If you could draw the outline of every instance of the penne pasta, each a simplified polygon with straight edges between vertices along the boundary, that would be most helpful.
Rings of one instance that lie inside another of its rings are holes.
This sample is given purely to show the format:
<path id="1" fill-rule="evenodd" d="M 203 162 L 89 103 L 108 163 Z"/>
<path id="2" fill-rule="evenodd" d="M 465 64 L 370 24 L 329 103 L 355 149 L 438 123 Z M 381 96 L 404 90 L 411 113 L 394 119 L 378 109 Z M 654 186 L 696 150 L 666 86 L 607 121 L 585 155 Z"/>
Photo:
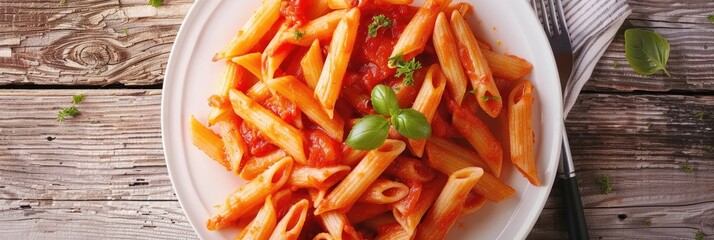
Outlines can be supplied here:
<path id="1" fill-rule="evenodd" d="M 496 177 L 500 176 L 502 165 L 503 152 L 501 144 L 495 137 L 489 128 L 472 112 L 467 109 L 458 107 L 454 109 L 452 117 L 452 123 L 454 127 L 476 150 L 481 158 L 485 161 L 491 171 Z"/>
<path id="2" fill-rule="evenodd" d="M 271 194 L 266 199 L 262 207 L 254 219 L 241 231 L 239 235 L 236 239 L 267 239 L 272 233 L 277 223 L 277 214 L 275 210 L 274 205 Z"/>
<path id="3" fill-rule="evenodd" d="M 384 4 L 388 4 L 403 5 L 408 5 L 412 3 L 414 1 L 412 0 L 376 0 L 376 2 Z"/>
<path id="4" fill-rule="evenodd" d="M 462 169 L 451 174 L 446 184 L 437 198 L 432 208 L 428 211 L 424 220 L 417 228 L 415 240 L 429 239 L 444 239 L 448 231 L 453 225 L 458 217 L 461 213 L 466 197 L 470 191 L 483 174 L 483 169 L 476 167 L 470 167 Z"/>
<path id="5" fill-rule="evenodd" d="M 346 215 L 350 223 L 355 224 L 361 223 L 363 221 L 374 217 L 387 212 L 393 208 L 388 204 L 378 204 L 364 203 L 356 202 L 350 210 Z"/>
<path id="6" fill-rule="evenodd" d="M 191 140 L 194 146 L 195 146 L 202 151 L 211 158 L 223 166 L 229 171 L 231 167 L 226 158 L 224 150 L 224 144 L 220 136 L 208 128 L 203 125 L 192 115 L 189 120 L 189 131 L 191 136 Z"/>
<path id="7" fill-rule="evenodd" d="M 246 162 L 241 171 L 240 177 L 245 180 L 252 180 L 266 170 L 272 165 L 288 155 L 282 150 L 278 149 L 270 153 L 260 157 L 251 156 Z"/>
<path id="8" fill-rule="evenodd" d="M 246 24 L 239 30 L 230 43 L 225 49 L 219 52 L 213 57 L 213 61 L 229 58 L 247 53 L 251 48 L 259 42 L 263 35 L 267 33 L 273 24 L 277 21 L 280 16 L 280 0 L 264 0 L 261 5 L 248 20 Z"/>
<path id="9" fill-rule="evenodd" d="M 357 2 L 356 0 L 327 0 L 329 8 L 334 9 L 345 9 L 350 8 L 354 6 L 356 6 Z"/>
<path id="10" fill-rule="evenodd" d="M 372 183 L 359 198 L 358 202 L 378 204 L 387 204 L 394 203 L 406 197 L 409 192 L 409 187 L 402 183 L 390 180 L 384 179 L 378 179 Z"/>
<path id="11" fill-rule="evenodd" d="M 229 90 L 233 89 L 237 89 L 240 82 L 243 77 L 244 71 L 240 66 L 230 61 L 226 61 L 226 67 L 219 81 L 218 86 L 217 95 L 224 98 L 228 97 Z"/>
<path id="12" fill-rule="evenodd" d="M 352 52 L 359 24 L 360 14 L 359 8 L 353 8 L 342 18 L 334 32 L 324 66 L 314 92 L 316 97 L 329 117 L 333 119 L 335 103 L 340 92 L 344 75 Z"/>
<path id="13" fill-rule="evenodd" d="M 484 206 L 486 202 L 486 198 L 479 194 L 476 190 L 472 189 L 467 196 L 463 206 L 462 215 L 467 215 L 473 213 L 477 211 L 483 206 Z M 486 174 L 485 172 L 484 175 Z"/>
<path id="14" fill-rule="evenodd" d="M 255 101 L 239 91 L 231 90 L 230 97 L 234 112 L 244 120 L 254 126 L 267 137 L 269 141 L 282 149 L 289 154 L 298 162 L 302 164 L 307 163 L 303 147 L 303 138 L 302 133 L 284 121 L 272 112 L 259 105 Z"/>
<path id="15" fill-rule="evenodd" d="M 313 203 L 313 208 L 317 208 L 319 205 L 324 199 L 324 198 L 327 194 L 328 189 L 320 189 L 312 188 L 308 188 L 308 194 L 310 197 Z"/>
<path id="16" fill-rule="evenodd" d="M 314 89 L 319 79 L 324 63 L 321 51 L 319 40 L 315 39 L 312 44 L 300 62 L 302 72 L 306 82 L 310 89 Z"/>
<path id="17" fill-rule="evenodd" d="M 330 9 L 328 4 L 328 0 L 316 0 L 311 2 L 310 8 L 307 9 L 307 15 L 308 19 L 315 19 L 326 14 L 330 12 Z"/>
<path id="18" fill-rule="evenodd" d="M 317 215 L 320 221 L 323 226 L 330 234 L 333 239 L 337 240 L 348 239 L 357 240 L 361 239 L 358 234 L 356 230 L 352 226 L 348 220 L 345 214 L 337 210 L 333 210 Z"/>
<path id="19" fill-rule="evenodd" d="M 323 232 L 318 234 L 314 237 L 313 236 L 313 240 L 333 240 L 332 236 L 329 233 Z"/>
<path id="20" fill-rule="evenodd" d="M 220 130 L 221 136 L 225 150 L 226 160 L 228 163 L 232 172 L 236 175 L 239 175 L 242 169 L 243 163 L 244 158 L 245 160 L 245 155 L 248 151 L 248 147 L 238 129 L 237 120 L 225 120 L 218 122 L 217 126 Z"/>
<path id="21" fill-rule="evenodd" d="M 315 211 L 315 216 L 327 211 L 339 209 L 345 210 L 350 208 L 365 191 L 379 176 L 399 154 L 403 152 L 406 146 L 402 141 L 387 139 L 382 146 L 375 150 L 371 150 L 343 180 L 329 193 L 325 199 Z"/>
<path id="22" fill-rule="evenodd" d="M 265 81 L 268 87 L 292 102 L 310 119 L 325 130 L 325 132 L 338 141 L 342 141 L 344 132 L 344 120 L 338 115 L 330 117 L 323 110 L 318 100 L 315 99 L 309 87 L 305 85 L 293 76 L 287 76 Z"/>
<path id="23" fill-rule="evenodd" d="M 508 80 L 517 80 L 522 78 L 526 75 L 532 71 L 532 65 L 527 61 L 523 59 L 516 56 L 506 54 L 496 53 L 492 51 L 482 49 L 482 52 L 494 77 L 503 79 Z"/>
<path id="24" fill-rule="evenodd" d="M 296 240 L 299 236 L 305 222 L 308 211 L 309 203 L 307 199 L 303 199 L 298 202 L 292 205 L 286 214 L 277 224 L 269 239 L 272 240 Z"/>
<path id="25" fill-rule="evenodd" d="M 343 154 L 343 164 L 353 167 L 355 166 L 367 155 L 368 151 L 354 149 L 347 147 Z"/>
<path id="26" fill-rule="evenodd" d="M 400 36 L 390 56 L 390 57 L 403 56 L 404 60 L 408 60 L 422 52 L 429 38 L 432 34 L 434 24 L 438 15 L 452 0 L 426 0 L 424 4 L 419 9 L 415 15 L 410 21 Z M 396 66 L 390 63 L 389 68 L 395 68 Z"/>
<path id="27" fill-rule="evenodd" d="M 258 206 L 267 196 L 276 191 L 288 180 L 293 163 L 293 158 L 286 157 L 276 163 L 264 172 L 259 175 L 256 179 L 252 180 L 240 187 L 233 193 L 227 197 L 224 203 L 218 206 L 218 212 L 211 217 L 206 223 L 207 228 L 212 231 L 220 229 L 229 225 L 245 214 L 253 207 Z"/>
<path id="28" fill-rule="evenodd" d="M 294 168 L 288 182 L 293 188 L 305 188 L 328 189 L 347 175 L 350 170 L 350 166 L 339 165 L 339 166 L 319 168 L 304 166 L 298 166 Z"/>
<path id="29" fill-rule="evenodd" d="M 438 137 L 431 137 L 428 141 L 427 148 L 431 153 L 432 156 L 438 156 L 440 163 L 447 165 L 457 161 L 464 161 L 471 165 L 483 168 L 485 172 L 492 173 L 487 165 L 476 152 L 469 148 L 462 146 L 447 139 Z M 453 168 L 450 166 L 445 166 L 448 168 Z"/>
<path id="30" fill-rule="evenodd" d="M 451 25 L 459 43 L 458 46 L 459 57 L 473 88 L 475 92 L 476 99 L 480 106 L 490 117 L 495 118 L 499 115 L 503 104 L 502 98 L 493 78 L 491 71 L 485 58 L 481 52 L 476 39 L 467 23 L 458 11 L 455 10 L 451 16 Z"/>
<path id="31" fill-rule="evenodd" d="M 345 9 L 333 11 L 310 21 L 302 27 L 294 27 L 288 30 L 288 34 L 283 35 L 284 40 L 292 44 L 303 46 L 311 46 L 315 40 L 323 41 L 332 38 L 336 28 L 341 19 L 349 12 Z M 295 33 L 300 32 L 301 37 L 296 37 Z"/>
<path id="32" fill-rule="evenodd" d="M 394 218 L 410 236 L 413 235 L 416 230 L 418 225 L 422 219 L 424 215 L 431 206 L 436 199 L 438 195 L 440 190 L 444 185 L 444 181 L 438 179 L 425 185 L 417 203 L 412 210 L 407 212 L 402 210 L 399 208 L 393 208 L 393 214 Z"/>
<path id="33" fill-rule="evenodd" d="M 269 89 L 264 83 L 260 82 L 256 82 L 252 87 L 247 90 L 246 95 L 251 98 L 256 102 L 261 102 L 268 98 L 272 95 Z"/>
<path id="34" fill-rule="evenodd" d="M 247 70 L 259 79 L 262 78 L 261 67 L 261 59 L 262 53 L 252 53 L 234 57 L 230 60 L 234 63 L 239 65 Z"/>
<path id="35" fill-rule="evenodd" d="M 458 11 L 461 16 L 466 17 L 469 15 L 473 13 L 473 8 L 469 3 L 465 2 L 460 2 L 456 3 L 453 3 L 448 6 L 444 11 L 446 13 L 452 13 L 452 15 L 454 11 Z M 449 16 L 453 18 L 453 15 Z"/>
<path id="36" fill-rule="evenodd" d="M 398 228 L 398 225 L 392 225 L 396 227 L 389 228 L 385 228 L 385 230 L 381 231 L 380 232 L 374 239 L 375 240 L 407 240 L 412 239 L 410 234 L 406 231 L 404 229 Z"/>
<path id="37" fill-rule="evenodd" d="M 439 13 L 434 25 L 433 38 L 434 46 L 444 75 L 446 79 L 446 85 L 454 100 L 459 104 L 460 104 L 466 92 L 467 86 L 467 78 L 459 58 L 459 53 L 457 49 L 457 44 L 453 33 L 444 13 Z"/>
<path id="38" fill-rule="evenodd" d="M 533 87 L 529 81 L 524 81 L 514 87 L 509 96 L 508 103 L 508 119 L 511 160 L 514 165 L 529 181 L 532 184 L 536 186 L 540 185 L 538 176 L 537 167 L 535 162 L 534 143 L 534 139 L 532 123 Z"/>
<path id="39" fill-rule="evenodd" d="M 403 180 L 407 180 L 421 182 L 425 182 L 429 181 L 435 177 L 435 172 L 429 167 L 421 161 L 413 158 L 406 157 L 400 156 L 395 159 L 392 163 L 384 172 L 397 178 Z"/>
<path id="40" fill-rule="evenodd" d="M 294 45 L 287 43 L 284 39 L 283 35 L 287 35 L 288 25 L 287 23 L 283 23 L 283 24 L 274 37 L 270 42 L 261 56 L 261 79 L 264 81 L 271 79 L 274 77 L 275 72 L 285 59 L 290 53 L 293 49 Z"/>
<path id="41" fill-rule="evenodd" d="M 411 108 L 423 113 L 430 125 L 432 121 L 441 100 L 446 84 L 446 79 L 438 64 L 433 64 L 427 72 L 418 94 Z M 424 139 L 408 139 L 408 148 L 413 155 L 420 158 L 423 154 L 424 146 L 427 141 Z"/>
<path id="42" fill-rule="evenodd" d="M 427 164 L 441 173 L 449 175 L 461 169 L 478 166 L 472 163 L 467 160 L 468 156 L 463 152 L 453 149 L 442 149 L 438 146 L 434 145 L 430 139 L 426 147 L 425 151 L 428 157 L 427 160 Z M 510 198 L 515 194 L 515 190 L 501 181 L 496 177 L 484 170 L 485 172 L 474 188 L 475 191 L 489 200 L 494 202 L 498 202 Z"/>

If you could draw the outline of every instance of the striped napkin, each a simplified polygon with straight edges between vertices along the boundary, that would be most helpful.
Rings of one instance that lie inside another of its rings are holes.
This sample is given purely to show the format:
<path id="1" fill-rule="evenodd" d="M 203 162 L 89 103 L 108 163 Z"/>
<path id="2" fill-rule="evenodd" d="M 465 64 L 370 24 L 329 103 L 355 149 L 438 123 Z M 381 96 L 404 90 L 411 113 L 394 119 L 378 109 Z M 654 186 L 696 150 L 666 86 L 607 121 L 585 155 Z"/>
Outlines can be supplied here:
<path id="1" fill-rule="evenodd" d="M 564 116 L 566 117 L 573 106 L 581 90 L 591 75 L 598 61 L 605 51 L 613 39 L 615 35 L 627 17 L 632 12 L 626 0 L 562 0 L 567 24 L 573 48 L 574 57 L 573 70 L 564 92 Z"/>

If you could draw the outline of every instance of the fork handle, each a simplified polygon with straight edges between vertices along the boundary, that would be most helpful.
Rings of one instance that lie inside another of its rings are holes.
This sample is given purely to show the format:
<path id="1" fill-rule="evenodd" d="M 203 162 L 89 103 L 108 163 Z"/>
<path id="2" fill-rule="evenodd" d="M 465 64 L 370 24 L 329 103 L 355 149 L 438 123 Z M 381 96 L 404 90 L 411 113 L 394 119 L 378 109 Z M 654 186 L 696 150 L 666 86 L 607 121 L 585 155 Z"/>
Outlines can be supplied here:
<path id="1" fill-rule="evenodd" d="M 576 177 L 572 176 L 573 177 L 567 177 L 562 179 L 563 185 L 563 200 L 565 204 L 566 215 L 569 239 L 574 240 L 585 240 L 589 239 L 588 231 L 584 213 L 579 189 Z"/>

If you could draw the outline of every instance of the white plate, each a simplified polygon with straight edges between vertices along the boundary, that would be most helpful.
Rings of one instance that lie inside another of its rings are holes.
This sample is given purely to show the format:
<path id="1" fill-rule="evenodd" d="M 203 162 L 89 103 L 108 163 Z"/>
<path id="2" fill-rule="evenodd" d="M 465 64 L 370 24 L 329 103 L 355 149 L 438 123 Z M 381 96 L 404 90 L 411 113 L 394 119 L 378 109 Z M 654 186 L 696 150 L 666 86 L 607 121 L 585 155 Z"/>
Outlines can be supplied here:
<path id="1" fill-rule="evenodd" d="M 172 182 L 179 200 L 188 218 L 198 235 L 204 239 L 233 239 L 238 233 L 237 228 L 212 232 L 205 229 L 205 223 L 212 211 L 212 206 L 220 203 L 243 182 L 213 162 L 190 143 L 187 118 L 193 113 L 201 122 L 206 122 L 208 109 L 207 99 L 216 87 L 223 64 L 211 62 L 213 55 L 227 44 L 235 33 L 249 17 L 261 1 L 213 0 L 198 0 L 192 7 L 179 31 L 169 59 L 163 88 L 162 111 L 162 135 L 166 161 Z M 448 235 L 448 239 L 521 239 L 525 238 L 540 214 L 551 188 L 556 171 L 561 138 L 562 101 L 556 67 L 547 39 L 530 7 L 522 0 L 469 0 L 476 13 L 469 21 L 480 37 L 490 43 L 498 51 L 511 53 L 526 59 L 533 64 L 534 70 L 528 77 L 535 85 L 537 95 L 534 118 L 537 146 L 538 168 L 543 186 L 533 187 L 508 164 L 504 164 L 503 180 L 518 191 L 515 197 L 497 204 L 489 203 L 476 213 L 460 219 Z"/>

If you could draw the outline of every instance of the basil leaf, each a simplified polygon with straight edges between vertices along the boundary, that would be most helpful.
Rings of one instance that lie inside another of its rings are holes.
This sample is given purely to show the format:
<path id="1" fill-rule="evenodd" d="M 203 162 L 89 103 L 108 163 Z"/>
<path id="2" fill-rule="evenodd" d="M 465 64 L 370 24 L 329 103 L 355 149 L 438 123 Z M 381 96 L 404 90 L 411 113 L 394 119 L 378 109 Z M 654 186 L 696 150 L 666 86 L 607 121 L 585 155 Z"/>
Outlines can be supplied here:
<path id="1" fill-rule="evenodd" d="M 625 31 L 625 54 L 628 62 L 635 72 L 644 75 L 651 75 L 661 70 L 668 76 L 670 76 L 665 67 L 669 56 L 670 46 L 668 42 L 664 37 L 657 33 L 652 31 L 637 29 L 629 29 Z"/>
<path id="2" fill-rule="evenodd" d="M 389 122 L 384 117 L 377 115 L 367 115 L 354 125 L 349 134 L 345 142 L 349 146 L 354 149 L 363 150 L 368 150 L 375 149 L 381 146 L 387 138 L 389 130 Z"/>
<path id="3" fill-rule="evenodd" d="M 397 97 L 393 90 L 389 87 L 385 85 L 379 84 L 373 88 L 371 94 L 371 98 L 372 104 L 375 110 L 379 113 L 385 115 L 391 115 L 391 113 L 399 109 L 399 106 L 397 101 Z"/>
<path id="4" fill-rule="evenodd" d="M 413 109 L 404 109 L 400 111 L 395 115 L 391 117 L 391 121 L 397 131 L 403 136 L 413 139 L 424 139 L 429 137 L 431 133 L 431 127 L 427 120 L 423 114 Z"/>

